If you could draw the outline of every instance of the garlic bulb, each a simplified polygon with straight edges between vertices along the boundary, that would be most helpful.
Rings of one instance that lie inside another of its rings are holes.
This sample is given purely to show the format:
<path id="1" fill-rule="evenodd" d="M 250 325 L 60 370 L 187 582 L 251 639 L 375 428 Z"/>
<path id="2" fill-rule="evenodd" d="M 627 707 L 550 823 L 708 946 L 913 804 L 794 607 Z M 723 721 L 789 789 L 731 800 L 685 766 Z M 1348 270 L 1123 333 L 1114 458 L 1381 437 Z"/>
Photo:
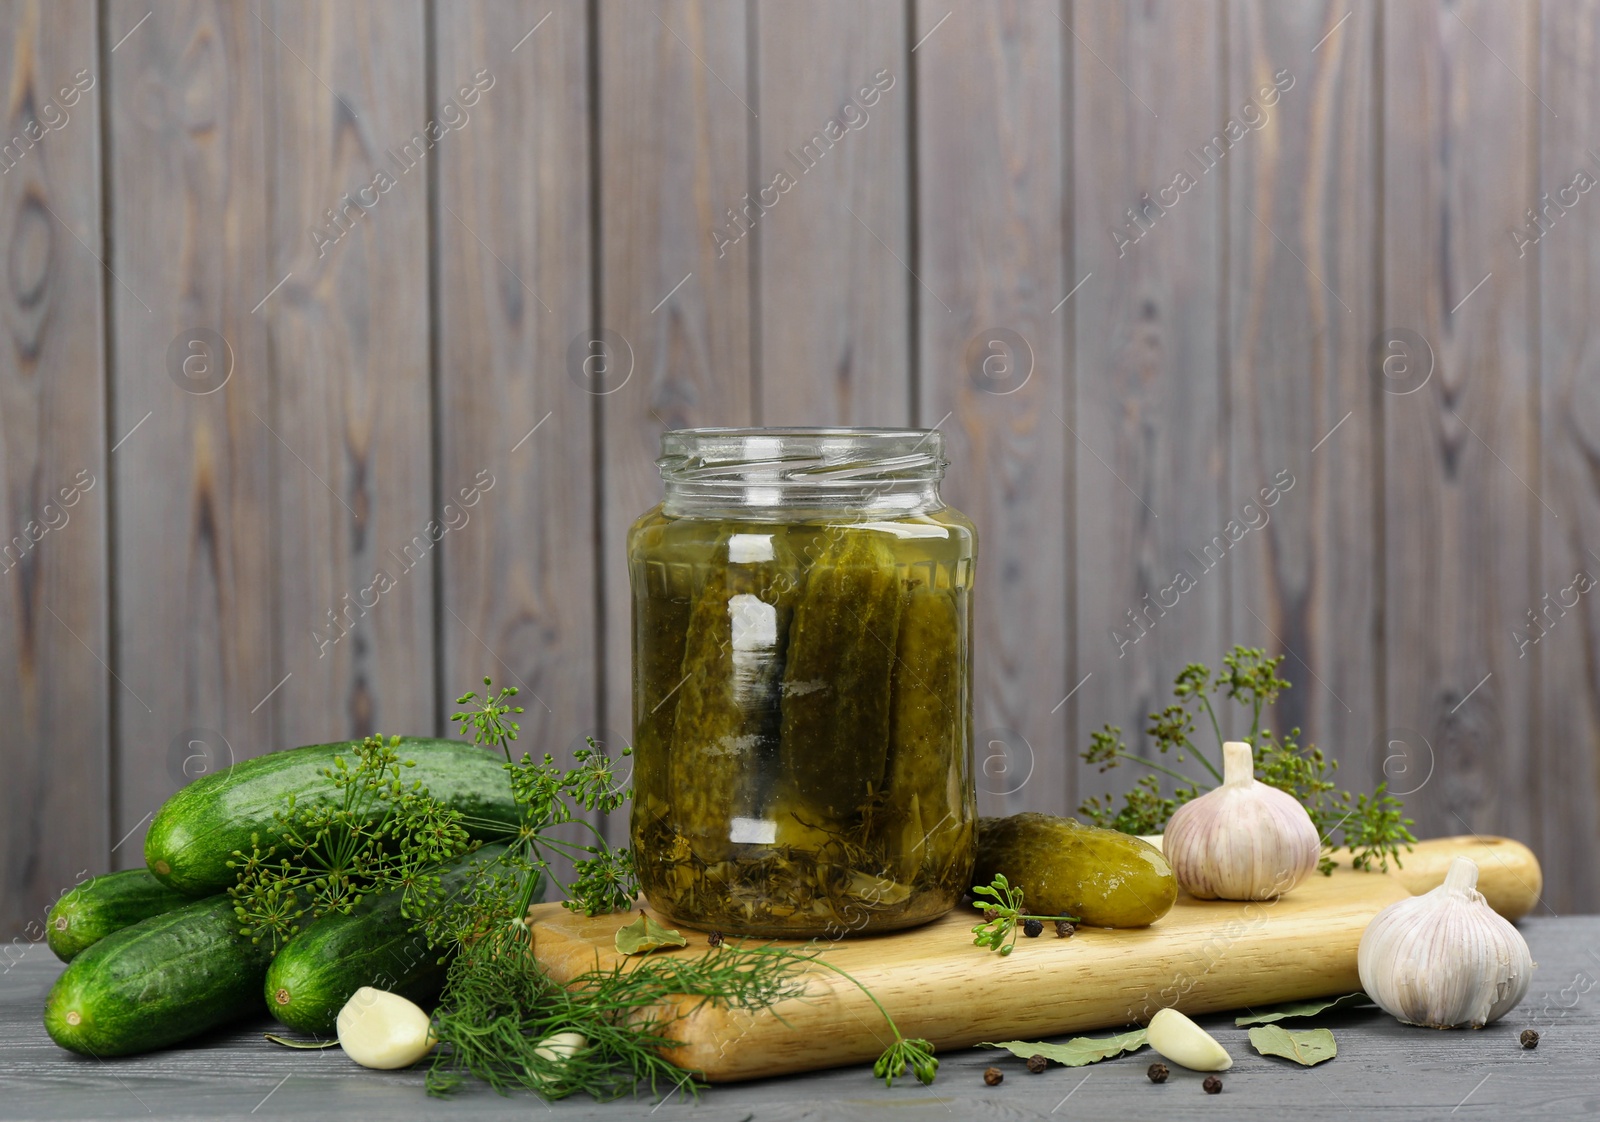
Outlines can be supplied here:
<path id="1" fill-rule="evenodd" d="M 1358 970 L 1363 989 L 1381 1008 L 1405 1023 L 1437 1028 L 1482 1027 L 1509 1012 L 1526 994 L 1534 964 L 1523 936 L 1506 920 L 1492 910 L 1476 889 L 1479 868 L 1471 859 L 1455 857 L 1442 885 L 1427 893 L 1388 905 L 1368 924 L 1358 947 Z"/>
<path id="2" fill-rule="evenodd" d="M 337 1017 L 337 1036 L 342 1048 L 351 1059 L 365 1067 L 387 1070 L 409 1067 L 427 1055 L 435 1046 L 428 1014 L 411 1001 L 399 995 L 369 987 L 360 987 L 344 1005 Z"/>
<path id="3" fill-rule="evenodd" d="M 1317 867 L 1322 840 L 1306 809 L 1292 795 L 1254 780 L 1252 746 L 1237 741 L 1224 744 L 1224 782 L 1220 787 L 1177 808 L 1164 832 L 1162 849 L 1182 888 L 1201 899 L 1268 900 L 1289 892 Z"/>
<path id="4" fill-rule="evenodd" d="M 1169 1060 L 1196 1071 L 1223 1071 L 1233 1066 L 1231 1057 L 1219 1042 L 1191 1019 L 1177 1010 L 1169 1007 L 1157 1010 L 1147 1025 L 1147 1041 L 1158 1054 Z"/>

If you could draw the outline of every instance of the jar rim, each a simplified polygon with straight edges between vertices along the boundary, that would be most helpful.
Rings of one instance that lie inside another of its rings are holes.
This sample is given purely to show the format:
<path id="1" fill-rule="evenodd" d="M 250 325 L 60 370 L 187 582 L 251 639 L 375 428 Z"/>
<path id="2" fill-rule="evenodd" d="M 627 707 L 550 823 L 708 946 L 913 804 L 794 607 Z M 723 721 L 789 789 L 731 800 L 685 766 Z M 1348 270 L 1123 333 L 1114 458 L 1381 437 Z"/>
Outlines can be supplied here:
<path id="1" fill-rule="evenodd" d="M 866 478 L 939 479 L 946 464 L 943 455 L 943 433 L 937 429 L 874 427 L 701 427 L 665 431 L 661 438 L 661 457 L 656 461 L 664 479 L 670 482 L 708 482 L 719 479 L 757 478 L 768 484 L 802 484 L 822 479 Z"/>

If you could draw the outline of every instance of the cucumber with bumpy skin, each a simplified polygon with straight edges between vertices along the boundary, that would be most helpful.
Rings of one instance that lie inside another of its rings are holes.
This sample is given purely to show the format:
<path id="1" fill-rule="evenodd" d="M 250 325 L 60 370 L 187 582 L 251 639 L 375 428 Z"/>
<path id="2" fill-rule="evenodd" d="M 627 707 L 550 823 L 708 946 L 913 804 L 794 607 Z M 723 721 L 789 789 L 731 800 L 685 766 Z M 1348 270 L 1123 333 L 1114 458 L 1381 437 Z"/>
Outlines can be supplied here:
<path id="1" fill-rule="evenodd" d="M 369 895 L 348 914 L 331 914 L 316 920 L 282 947 L 266 973 L 264 990 L 268 1010 L 286 1026 L 309 1035 L 333 1034 L 339 1011 L 357 990 L 367 985 L 421 1003 L 439 994 L 448 968 L 437 949 L 431 948 L 413 921 L 402 914 L 403 894 L 397 891 Z M 455 861 L 439 875 L 446 896 L 459 892 L 507 850 L 505 846 L 491 844 Z"/>
<path id="2" fill-rule="evenodd" d="M 961 703 L 964 686 L 958 599 L 954 589 L 931 587 L 925 573 L 907 578 L 892 678 L 891 733 L 885 789 L 892 794 L 881 825 L 891 871 L 897 880 L 907 884 L 926 866 L 936 881 L 949 867 L 964 889 L 969 883 L 975 843 L 967 768 L 965 710 Z"/>
<path id="3" fill-rule="evenodd" d="M 793 612 L 784 671 L 780 744 L 781 770 L 788 784 L 787 809 L 799 819 L 842 827 L 859 822 L 871 797 L 883 791 L 891 725 L 891 683 L 902 604 L 900 583 L 889 535 L 870 530 L 828 527 Z"/>
<path id="4" fill-rule="evenodd" d="M 1161 851 L 1136 836 L 1082 824 L 1075 819 L 1025 811 L 1005 818 L 983 818 L 979 820 L 977 860 L 973 884 L 989 884 L 996 874 L 1004 874 L 1012 886 L 1022 889 L 1027 910 L 1033 914 L 1077 916 L 1088 927 L 1146 927 L 1168 912 L 1177 898 L 1178 882 Z"/>
<path id="5" fill-rule="evenodd" d="M 146 869 L 140 868 L 99 875 L 75 887 L 60 898 L 49 913 L 47 921 L 47 944 L 62 962 L 69 962 L 81 952 L 108 935 L 155 915 L 163 914 L 191 902 L 190 898 L 164 885 Z"/>
<path id="6" fill-rule="evenodd" d="M 759 818 L 763 795 L 759 784 L 777 747 L 784 645 L 799 584 L 799 566 L 782 533 L 745 531 L 734 525 L 720 536 L 702 586 L 697 590 L 688 619 L 680 686 L 668 766 L 668 788 L 678 827 L 707 862 L 725 859 L 731 848 L 729 824 L 736 818 Z"/>
<path id="7" fill-rule="evenodd" d="M 155 815 L 145 839 L 145 859 L 150 871 L 166 885 L 190 896 L 210 895 L 236 883 L 236 872 L 228 864 L 236 850 L 250 852 L 254 833 L 265 850 L 277 828 L 275 815 L 284 811 L 291 793 L 302 806 L 309 798 L 332 800 L 338 793 L 322 773 L 338 755 L 351 756 L 361 741 L 343 741 L 284 750 L 246 760 L 195 781 L 171 796 Z M 512 834 L 520 820 L 520 810 L 512 797 L 502 758 L 476 746 L 459 741 L 402 736 L 398 747 L 402 759 L 416 762 L 401 773 L 406 784 L 419 779 L 433 797 L 477 821 L 467 826 L 474 837 L 494 839 Z"/>
<path id="8" fill-rule="evenodd" d="M 255 944 L 240 934 L 232 900 L 223 894 L 135 923 L 100 940 L 77 956 L 57 980 L 47 999 L 43 1021 L 50 1036 L 59 1046 L 81 1054 L 103 1057 L 147 1052 L 186 1039 L 260 1009 L 259 995 L 270 957 L 270 943 Z"/>

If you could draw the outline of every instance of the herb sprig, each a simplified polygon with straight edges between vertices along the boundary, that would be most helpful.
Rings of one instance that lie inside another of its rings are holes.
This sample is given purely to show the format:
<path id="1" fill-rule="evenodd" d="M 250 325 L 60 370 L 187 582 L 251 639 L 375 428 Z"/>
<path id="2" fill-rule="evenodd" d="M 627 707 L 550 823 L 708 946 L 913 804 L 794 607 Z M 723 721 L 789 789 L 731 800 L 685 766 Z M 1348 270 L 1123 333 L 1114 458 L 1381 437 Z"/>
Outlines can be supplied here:
<path id="1" fill-rule="evenodd" d="M 276 814 L 276 836 L 264 847 L 260 834 L 253 834 L 251 853 L 235 852 L 229 866 L 237 870 L 237 882 L 228 889 L 243 933 L 257 943 L 268 940 L 275 950 L 299 930 L 302 920 L 336 912 L 347 913 L 371 892 L 403 891 L 407 916 L 417 917 L 443 900 L 438 870 L 443 863 L 467 852 L 471 846 L 463 815 L 433 799 L 419 781 L 404 782 L 404 770 L 415 765 L 399 756 L 400 737 L 371 736 L 354 748 L 354 765 L 341 756 L 320 772 L 332 787 L 332 798 L 298 801 L 290 794 L 285 810 Z"/>
<path id="2" fill-rule="evenodd" d="M 446 1095 L 472 1075 L 502 1092 L 521 1085 L 551 1100 L 584 1091 L 602 1102 L 647 1086 L 658 1096 L 664 1088 L 699 1091 L 698 1074 L 670 1063 L 670 1023 L 694 1010 L 682 1007 L 683 997 L 755 1012 L 804 994 L 807 966 L 829 969 L 862 990 L 883 1015 L 895 1038 L 873 1067 L 889 1086 L 909 1068 L 922 1083 L 932 1083 L 939 1065 L 931 1041 L 904 1037 L 885 1007 L 859 980 L 821 958 L 823 947 L 791 948 L 726 942 L 700 957 L 663 954 L 588 972 L 560 985 L 533 958 L 526 916 L 556 852 L 570 858 L 576 872 L 563 905 L 593 915 L 629 908 L 639 893 L 629 850 L 611 848 L 582 811 L 604 814 L 618 809 L 631 795 L 619 785 L 613 761 L 591 740 L 569 769 L 511 751 L 519 732 L 515 687 L 494 691 L 487 677 L 483 695 L 464 693 L 451 720 L 479 746 L 500 751 L 519 818 L 512 824 L 465 815 L 433 798 L 418 779 L 405 784 L 400 738 L 369 737 L 322 772 L 332 796 L 288 801 L 265 848 L 253 837 L 251 854 L 235 853 L 238 882 L 229 889 L 244 934 L 280 946 L 312 918 L 350 910 L 369 893 L 401 891 L 406 915 L 451 962 L 443 995 L 432 1021 L 440 1043 L 426 1079 L 430 1094 Z M 447 896 L 437 875 L 444 864 L 473 850 L 475 837 L 507 842 L 507 851 L 477 869 L 468 890 Z M 539 1047 L 554 1034 L 582 1034 L 586 1045 L 570 1057 Z M 551 833 L 568 823 L 589 829 L 593 842 L 569 842 Z"/>
<path id="3" fill-rule="evenodd" d="M 1077 923 L 1080 917 L 1063 915 L 1058 916 L 1032 915 L 1023 913 L 1024 891 L 1020 886 L 1012 886 L 1003 874 L 997 874 L 989 885 L 972 887 L 973 896 L 986 898 L 988 902 L 978 901 L 976 905 L 983 910 L 986 920 L 972 928 L 975 945 L 987 947 L 1003 956 L 1009 955 L 1015 946 L 1017 926 L 1029 920 Z"/>
<path id="4" fill-rule="evenodd" d="M 446 1096 L 472 1075 L 502 1093 L 520 1085 L 552 1101 L 582 1092 L 604 1102 L 648 1086 L 656 1096 L 680 1089 L 696 1095 L 701 1085 L 696 1073 L 673 1065 L 666 1056 L 682 1043 L 668 1036 L 669 1024 L 708 1002 L 754 1012 L 803 993 L 801 971 L 812 957 L 806 952 L 782 948 L 729 946 L 694 957 L 664 955 L 591 970 L 561 985 L 532 963 L 525 945 L 505 931 L 463 950 L 452 965 L 443 1001 L 434 1015 L 434 1032 L 442 1044 L 427 1074 L 428 1093 Z M 571 1057 L 553 1056 L 539 1046 L 552 1035 L 577 1031 L 586 1045 Z M 686 1010 L 677 1005 L 685 997 L 702 999 Z"/>
<path id="5" fill-rule="evenodd" d="M 481 939 L 491 928 L 524 928 L 527 909 L 548 878 L 552 853 L 570 858 L 576 877 L 567 888 L 566 906 L 594 916 L 629 906 L 638 892 L 629 850 L 611 848 L 590 820 L 577 812 L 615 811 L 631 794 L 618 785 L 614 762 L 593 742 L 576 752 L 573 768 L 559 768 L 548 753 L 537 763 L 526 752 L 516 761 L 510 750 L 519 730 L 514 686 L 494 693 L 487 677 L 482 698 L 472 691 L 457 699 L 466 709 L 450 718 L 480 746 L 501 752 L 518 815 L 515 824 L 464 814 L 434 798 L 420 780 L 404 781 L 405 770 L 415 763 L 400 756 L 401 738 L 372 736 L 353 749 L 353 764 L 341 756 L 321 772 L 333 787 L 333 798 L 298 801 L 291 795 L 267 844 L 253 835 L 251 853 L 234 853 L 238 881 L 229 890 L 243 934 L 279 947 L 306 922 L 330 913 L 347 913 L 369 893 L 403 891 L 404 915 L 418 923 L 431 945 L 448 950 Z M 468 892 L 444 895 L 438 870 L 474 849 L 474 838 L 505 842 L 509 848 L 479 871 Z M 571 823 L 591 832 L 592 842 L 571 842 L 553 834 L 553 828 Z"/>
<path id="6" fill-rule="evenodd" d="M 1371 794 L 1339 790 L 1332 777 L 1339 764 L 1313 745 L 1300 743 L 1301 729 L 1294 728 L 1281 738 L 1262 722 L 1267 711 L 1292 684 L 1277 673 L 1285 656 L 1268 657 L 1263 649 L 1236 646 L 1224 658 L 1224 671 L 1216 673 L 1202 663 L 1189 663 L 1174 680 L 1175 702 L 1150 716 L 1146 731 L 1160 754 L 1183 764 L 1192 756 L 1218 785 L 1223 780 L 1219 765 L 1193 740 L 1197 722 L 1203 716 L 1221 750 L 1223 721 L 1211 699 L 1218 693 L 1248 709 L 1251 718 L 1247 739 L 1254 748 L 1257 780 L 1291 794 L 1305 806 L 1325 846 L 1319 867 L 1326 875 L 1336 866 L 1326 851 L 1342 846 L 1350 848 L 1353 868 L 1386 870 L 1391 859 L 1400 866 L 1400 850 L 1416 842 L 1399 799 L 1387 793 L 1387 783 L 1380 783 Z M 1133 834 L 1159 834 L 1177 807 L 1210 790 L 1213 785 L 1160 762 L 1128 751 L 1121 728 L 1108 724 L 1094 734 L 1082 757 L 1105 771 L 1127 761 L 1148 768 L 1116 807 L 1111 796 L 1091 797 L 1080 806 L 1079 813 L 1098 825 Z M 1162 794 L 1161 774 L 1175 782 L 1171 795 Z"/>

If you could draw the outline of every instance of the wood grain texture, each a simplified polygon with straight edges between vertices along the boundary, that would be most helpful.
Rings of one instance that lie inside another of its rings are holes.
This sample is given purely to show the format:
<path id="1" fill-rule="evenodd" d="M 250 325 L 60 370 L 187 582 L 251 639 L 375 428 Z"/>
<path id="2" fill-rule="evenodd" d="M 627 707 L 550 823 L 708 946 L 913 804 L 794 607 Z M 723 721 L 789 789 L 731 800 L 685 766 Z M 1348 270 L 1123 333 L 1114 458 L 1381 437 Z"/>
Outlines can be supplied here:
<path id="1" fill-rule="evenodd" d="M 1259 646 L 1286 658 L 1281 673 L 1295 684 L 1279 703 L 1272 725 L 1281 736 L 1296 727 L 1343 765 L 1341 776 L 1365 790 L 1384 778 L 1382 740 L 1378 523 L 1374 504 L 1380 435 L 1368 354 L 1378 327 L 1373 293 L 1377 277 L 1377 137 L 1371 125 L 1377 100 L 1377 7 L 1240 2 L 1229 5 L 1227 116 L 1249 130 L 1229 152 L 1227 336 L 1229 386 L 1227 514 L 1250 531 L 1227 560 L 1231 591 L 1227 642 Z M 1391 763 L 1389 779 L 1398 791 L 1413 785 Z M 1288 480 L 1293 482 L 1270 507 L 1265 501 Z"/>
<path id="2" fill-rule="evenodd" d="M 647 10 L 626 2 L 599 6 L 600 132 L 601 326 L 620 335 L 629 368 L 594 378 L 602 419 L 601 557 L 606 630 L 604 720 L 600 740 L 632 742 L 631 601 L 625 553 L 626 532 L 635 518 L 662 500 L 662 485 L 654 462 L 664 428 L 752 424 L 754 381 L 751 368 L 752 280 L 755 257 L 750 244 L 721 245 L 713 232 L 726 229 L 726 208 L 743 206 L 750 166 L 749 113 L 721 82 L 746 95 L 748 6 L 739 0 L 677 0 Z M 623 815 L 612 825 L 620 840 Z"/>
<path id="3" fill-rule="evenodd" d="M 146 815 L 189 778 L 274 746 L 367 730 L 441 731 L 455 697 L 486 672 L 523 688 L 525 747 L 564 754 L 590 734 L 622 740 L 631 729 L 625 527 L 661 493 L 652 463 L 661 427 L 694 424 L 943 423 L 953 463 L 945 492 L 982 533 L 975 725 L 1028 742 L 1029 781 L 984 807 L 1070 810 L 1083 795 L 1126 787 L 1134 772 L 1085 773 L 1073 757 L 1107 720 L 1135 744 L 1181 665 L 1250 641 L 1289 655 L 1279 726 L 1302 725 L 1356 789 L 1386 777 L 1430 833 L 1491 829 L 1535 841 L 1549 857 L 1549 908 L 1600 907 L 1589 851 L 1600 829 L 1600 611 L 1574 579 L 1600 579 L 1600 411 L 1591 320 L 1600 254 L 1592 190 L 1557 201 L 1580 168 L 1599 178 L 1594 2 L 1192 0 L 853 4 L 843 0 L 397 2 L 0 1 L 0 229 L 7 231 L 0 295 L 0 552 L 83 470 L 97 482 L 16 566 L 0 561 L 0 720 L 12 729 L 0 821 L 0 932 L 12 934 L 92 856 L 136 864 Z M 1034 373 L 1015 394 L 977 365 L 968 345 L 996 327 L 1027 339 Z M 614 388 L 583 362 L 596 327 L 626 339 L 632 372 Z M 1010 790 L 1016 744 L 991 735 L 978 746 L 991 791 Z M 1230 541 L 1282 469 L 1296 479 L 1261 527 Z M 45 99 L 87 72 L 95 81 L 62 122 Z M 1270 107 L 1257 95 L 1286 68 L 1296 82 Z"/>
<path id="4" fill-rule="evenodd" d="M 1537 687 L 1531 660 L 1520 659 L 1509 630 L 1537 600 L 1533 544 L 1557 514 L 1539 493 L 1532 266 L 1519 258 L 1506 226 L 1538 197 L 1533 175 L 1536 116 L 1546 114 L 1520 76 L 1535 73 L 1535 9 L 1469 2 L 1454 6 L 1388 5 L 1383 8 L 1384 106 L 1383 329 L 1407 329 L 1425 340 L 1433 355 L 1432 375 L 1419 388 L 1416 376 L 1384 379 L 1385 656 L 1388 729 L 1415 729 L 1432 759 L 1432 777 L 1405 800 L 1420 833 L 1470 829 L 1534 837 L 1542 792 L 1562 782 L 1537 768 L 1531 714 Z M 1526 792 L 1517 799 L 1497 798 L 1495 791 Z"/>
<path id="5" fill-rule="evenodd" d="M 1550 867 L 1562 870 L 1547 899 L 1554 910 L 1593 909 L 1600 900 L 1600 871 L 1589 858 L 1586 842 L 1600 833 L 1600 595 L 1600 505 L 1600 333 L 1593 316 L 1600 297 L 1600 207 L 1593 187 L 1600 179 L 1600 4 L 1589 2 L 1543 6 L 1540 95 L 1559 116 L 1539 110 L 1539 199 L 1528 204 L 1542 212 L 1549 201 L 1555 206 L 1534 225 L 1517 224 L 1518 237 L 1534 244 L 1515 263 L 1523 269 L 1539 268 L 1540 479 L 1535 485 L 1561 518 L 1541 517 L 1535 603 L 1514 606 L 1524 614 L 1511 620 L 1519 673 L 1527 663 L 1538 676 L 1534 758 L 1545 781 L 1539 786 L 1542 851 Z M 1572 187 L 1580 172 L 1588 174 L 1589 189 Z"/>
<path id="6" fill-rule="evenodd" d="M 1339 1058 L 1310 1074 L 1254 1052 L 1230 1013 L 1199 1018 L 1236 1060 L 1215 1109 L 1234 1119 L 1331 1121 L 1351 1118 L 1457 1120 L 1465 1113 L 1567 1118 L 1585 1114 L 1593 1102 L 1593 1077 L 1584 1062 L 1600 1045 L 1600 1004 L 1563 991 L 1575 978 L 1592 977 L 1600 918 L 1545 918 L 1525 920 L 1522 929 L 1539 966 L 1527 999 L 1513 1014 L 1478 1032 L 1425 1032 L 1399 1023 L 1375 1009 L 1342 1011 L 1319 1019 L 1337 1035 Z M 264 1046 L 259 1034 L 273 1025 L 264 1015 L 222 1028 L 182 1047 L 102 1064 L 64 1052 L 48 1041 L 37 1012 L 61 965 L 39 947 L 0 980 L 0 1044 L 7 1058 L 7 1096 L 0 1108 L 10 1118 L 123 1118 L 146 1113 L 140 1101 L 165 1117 L 290 1121 L 321 1114 L 396 1119 L 542 1117 L 547 1108 L 526 1091 L 503 1098 L 484 1085 L 468 1084 L 443 1106 L 424 1094 L 424 1068 L 380 1073 L 360 1068 L 337 1051 L 310 1053 Z M 708 1122 L 803 1122 L 881 1114 L 918 1121 L 981 1118 L 1000 1122 L 1056 1116 L 1187 1121 L 1211 1103 L 1201 1093 L 1202 1074 L 1175 1067 L 1166 1087 L 1151 1087 L 1145 1070 L 1155 1058 L 1148 1049 L 1081 1070 L 1053 1068 L 1038 1077 L 1027 1073 L 1022 1060 L 984 1049 L 941 1052 L 937 1082 L 927 1089 L 905 1079 L 886 1089 L 867 1066 L 711 1088 L 695 1102 L 676 1094 L 663 1104 L 649 1093 L 600 1105 L 582 1096 L 547 1104 L 551 1116 L 576 1120 L 652 1120 L 689 1115 Z M 1538 1049 L 1525 1051 L 1516 1039 L 1530 1025 L 1543 1034 Z M 999 1066 L 1006 1080 L 999 1088 L 984 1085 L 982 1071 Z"/>
<path id="7" fill-rule="evenodd" d="M 1172 910 L 1148 928 L 1123 930 L 1082 928 L 1067 941 L 1048 935 L 1020 944 L 1002 965 L 972 943 L 973 912 L 961 909 L 914 931 L 823 944 L 822 960 L 859 981 L 873 996 L 825 967 L 808 968 L 805 994 L 755 1014 L 686 999 L 666 1033 L 684 1046 L 670 1054 L 673 1062 L 703 1071 L 712 1082 L 735 1081 L 872 1061 L 884 1050 L 886 1032 L 872 998 L 887 1008 L 904 1036 L 930 1039 L 941 1053 L 987 1040 L 1024 1039 L 1145 1022 L 1156 1009 L 1173 1006 L 1192 1014 L 1351 992 L 1360 988 L 1356 953 L 1366 924 L 1385 906 L 1410 894 L 1397 876 L 1353 871 L 1346 865 L 1328 877 L 1314 876 L 1276 902 L 1199 901 L 1181 892 Z M 538 960 L 558 980 L 628 961 L 614 950 L 615 932 L 630 916 L 584 917 L 545 903 L 530 911 Z M 1424 842 L 1419 846 L 1435 876 L 1424 888 L 1441 885 L 1449 856 L 1482 850 L 1472 837 Z M 1527 847 L 1503 841 L 1498 861 L 1522 882 L 1538 883 L 1539 865 Z M 662 953 L 693 957 L 707 951 L 697 932 L 687 948 Z"/>
<path id="8" fill-rule="evenodd" d="M 846 0 L 819 0 L 804 4 L 773 2 L 755 6 L 757 99 L 749 104 L 758 135 L 754 176 L 757 186 L 771 186 L 782 173 L 792 185 L 768 195 L 776 204 L 752 224 L 755 250 L 759 252 L 759 420 L 768 425 L 898 425 L 910 420 L 909 311 L 913 284 L 907 134 L 911 92 L 907 81 L 905 8 L 893 3 L 862 5 Z M 918 301 L 945 312 L 939 297 L 922 289 Z M 863 105 L 862 88 L 877 88 L 877 104 Z"/>
<path id="9" fill-rule="evenodd" d="M 1063 213 L 1066 196 L 1064 152 L 1066 92 L 1059 4 L 1024 2 L 1003 5 L 922 3 L 916 7 L 917 125 L 921 276 L 950 308 L 925 299 L 919 319 L 919 424 L 943 427 L 950 469 L 942 494 L 957 509 L 980 512 L 980 577 L 974 640 L 976 759 L 981 811 L 989 814 L 1075 806 L 1068 732 L 1074 648 L 1070 640 L 1068 562 L 1072 507 L 1066 488 L 1068 438 L 1061 422 L 1074 384 L 1065 358 L 1066 228 L 1039 218 Z"/>
<path id="10" fill-rule="evenodd" d="M 521 690 L 522 749 L 567 760 L 597 723 L 595 502 L 593 395 L 569 366 L 570 345 L 586 343 L 591 329 L 587 32 L 584 4 L 571 0 L 546 6 L 501 2 L 441 12 L 436 22 L 435 63 L 440 95 L 484 70 L 493 78 L 466 125 L 440 144 L 438 205 L 441 495 L 452 503 L 484 473 L 494 482 L 465 513 L 471 520 L 444 538 L 441 714 L 455 712 L 455 698 L 488 676 Z"/>
<path id="11" fill-rule="evenodd" d="M 1074 315 L 1075 400 L 1064 420 L 1072 462 L 1076 515 L 1074 569 L 1077 629 L 1076 675 L 1086 680 L 1076 696 L 1074 751 L 1105 722 L 1122 727 L 1130 747 L 1147 751 L 1146 714 L 1167 704 L 1173 678 L 1190 660 L 1217 664 L 1227 647 L 1228 567 L 1235 564 L 1225 526 L 1261 484 L 1228 478 L 1221 343 L 1226 155 L 1207 171 L 1194 153 L 1217 137 L 1227 121 L 1221 60 L 1222 10 L 1214 4 L 1161 2 L 1135 6 L 1089 0 L 1072 9 L 1074 263 L 1070 280 L 1084 285 L 1062 311 Z M 1128 768 L 1103 776 L 1084 767 L 1078 784 L 1084 793 L 1123 789 L 1135 779 Z M 1182 172 L 1193 182 L 1169 207 L 1158 200 Z"/>
<path id="12" fill-rule="evenodd" d="M 85 0 L 53 7 L 17 0 L 0 7 L 0 89 L 5 91 L 0 142 L 0 276 L 0 570 L 0 723 L 7 727 L 4 793 L 0 795 L 0 932 L 42 939 L 45 912 L 63 889 L 106 867 L 109 854 L 109 730 L 108 617 L 103 282 L 99 133 L 103 82 L 97 72 L 96 8 Z"/>
<path id="13" fill-rule="evenodd" d="M 459 118 L 444 89 L 436 106 L 427 104 L 423 11 L 420 0 L 323 5 L 310 0 L 281 0 L 262 9 L 260 31 L 270 108 L 271 282 L 284 285 L 257 313 L 271 324 L 277 596 L 275 682 L 291 674 L 273 696 L 278 741 L 284 746 L 363 736 L 375 731 L 415 734 L 434 730 L 433 578 L 438 554 L 428 526 L 448 525 L 449 514 L 433 509 L 428 335 L 428 163 L 438 157 L 428 125 L 447 132 Z"/>
<path id="14" fill-rule="evenodd" d="M 103 33 L 112 45 L 106 95 L 110 124 L 109 179 L 111 352 L 114 514 L 115 608 L 112 666 L 127 687 L 116 692 L 116 783 L 110 816 L 116 836 L 133 831 L 115 855 L 119 867 L 140 864 L 144 821 L 173 790 L 201 774 L 274 746 L 272 706 L 260 704 L 273 687 L 274 541 L 271 493 L 273 437 L 261 420 L 272 415 L 266 319 L 251 312 L 278 280 L 269 274 L 261 25 L 248 8 L 200 2 L 147 5 L 109 3 Z"/>

